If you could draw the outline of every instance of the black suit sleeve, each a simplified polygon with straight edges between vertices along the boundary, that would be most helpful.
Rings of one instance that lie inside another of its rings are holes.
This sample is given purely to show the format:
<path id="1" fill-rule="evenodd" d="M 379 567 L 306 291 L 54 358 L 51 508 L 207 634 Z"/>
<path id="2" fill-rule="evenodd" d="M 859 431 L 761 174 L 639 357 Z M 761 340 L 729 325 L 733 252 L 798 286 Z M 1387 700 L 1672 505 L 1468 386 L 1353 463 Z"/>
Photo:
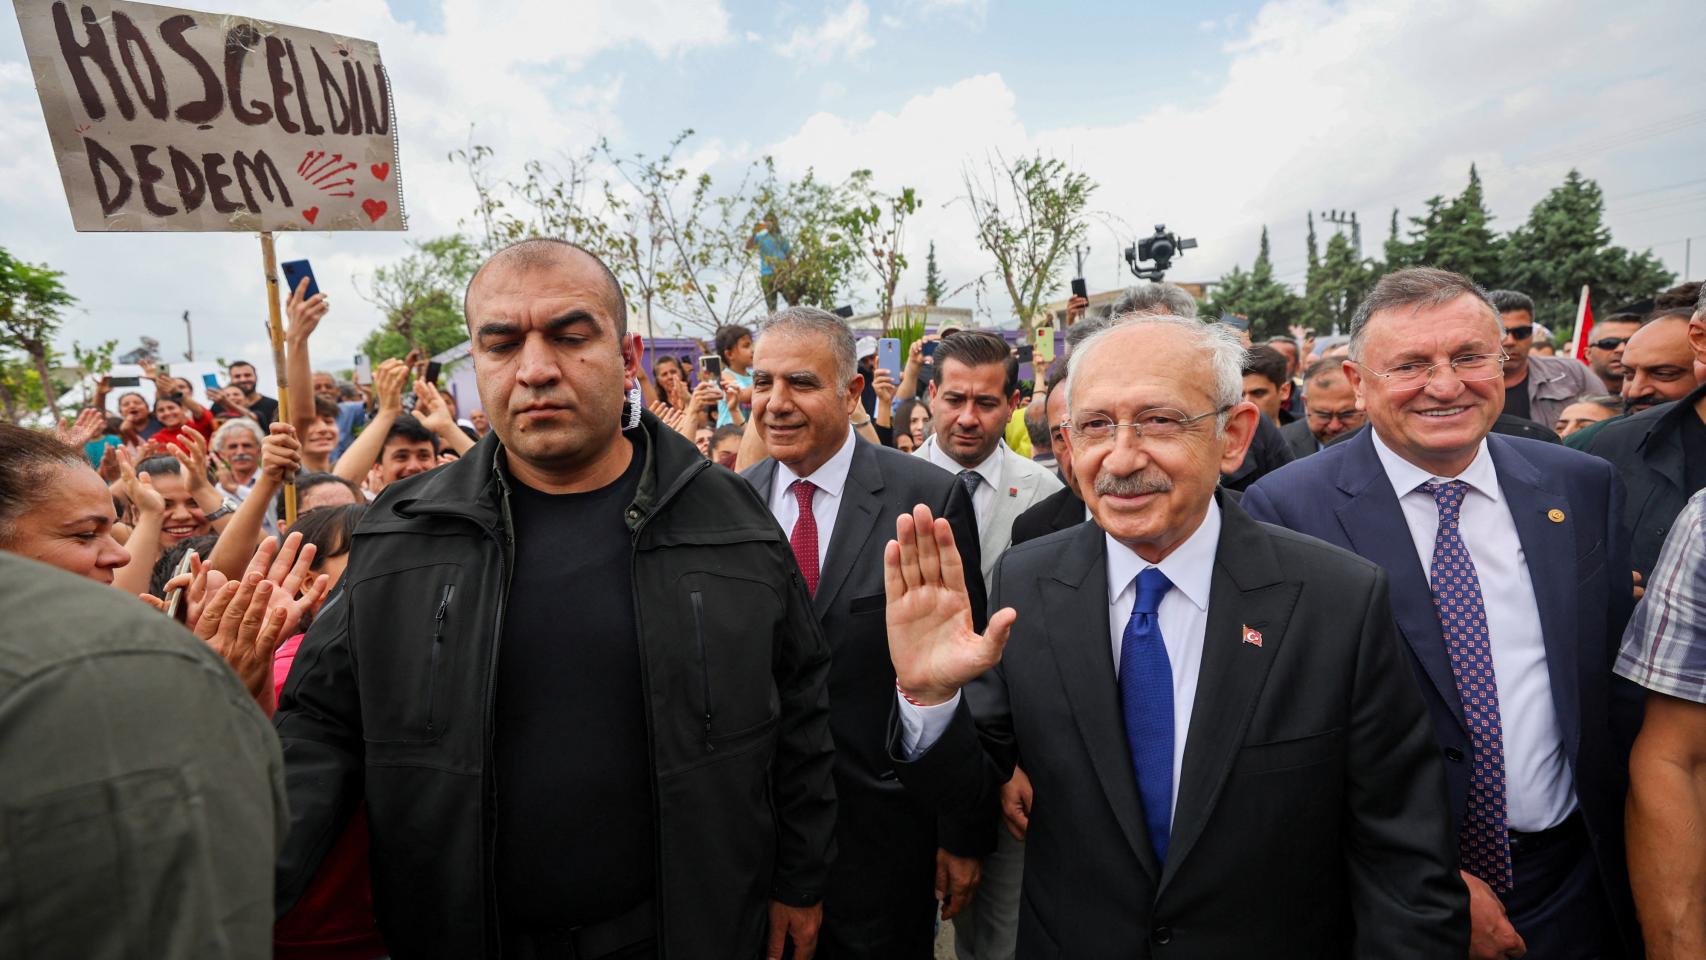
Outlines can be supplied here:
<path id="1" fill-rule="evenodd" d="M 973 613 L 974 629 L 982 631 L 987 623 L 987 602 L 981 570 L 981 555 L 974 509 L 970 496 L 962 484 L 953 482 L 941 515 L 949 520 L 965 574 L 967 592 Z M 982 808 L 938 817 L 938 844 L 950 853 L 965 857 L 986 855 L 995 848 L 999 809 L 996 804 L 987 804 Z"/>
<path id="2" fill-rule="evenodd" d="M 275 870 L 275 906 L 278 917 L 288 912 L 317 873 L 324 857 L 342 834 L 362 797 L 365 760 L 356 672 L 348 630 L 349 593 L 343 590 L 323 609 L 299 647 L 275 717 L 275 727 L 283 749 L 291 826 Z"/>
<path id="3" fill-rule="evenodd" d="M 1384 572 L 1377 572 L 1362 625 L 1352 690 L 1352 717 L 1348 732 L 1345 844 L 1351 909 L 1356 942 L 1348 954 L 1356 957 L 1425 958 L 1466 956 L 1469 932 L 1467 888 L 1458 880 L 1455 836 L 1451 825 L 1444 772 L 1430 723 L 1409 668 L 1403 663 Z M 1393 863 L 1426 863 L 1426 870 L 1393 870 Z"/>
<path id="4" fill-rule="evenodd" d="M 833 779 L 833 738 L 830 730 L 828 683 L 832 657 L 795 562 L 779 558 L 779 573 L 789 581 L 786 619 L 777 625 L 773 674 L 780 701 L 780 723 L 772 769 L 778 840 L 771 898 L 793 906 L 808 906 L 821 901 L 835 854 L 834 836 L 836 801 Z"/>

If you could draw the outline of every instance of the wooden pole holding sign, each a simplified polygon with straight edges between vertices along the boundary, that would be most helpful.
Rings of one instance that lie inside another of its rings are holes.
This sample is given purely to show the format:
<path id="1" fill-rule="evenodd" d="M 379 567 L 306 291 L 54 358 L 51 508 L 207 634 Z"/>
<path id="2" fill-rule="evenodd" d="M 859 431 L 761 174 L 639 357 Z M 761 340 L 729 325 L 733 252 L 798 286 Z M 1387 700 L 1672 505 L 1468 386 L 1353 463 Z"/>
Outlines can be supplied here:
<path id="1" fill-rule="evenodd" d="M 280 301 L 280 294 L 273 234 L 264 230 L 260 235 L 269 314 L 268 330 L 276 373 L 278 409 L 284 418 L 283 422 L 289 422 L 289 389 Z M 296 523 L 297 503 L 297 490 L 293 473 L 285 478 L 283 486 L 286 528 Z"/>

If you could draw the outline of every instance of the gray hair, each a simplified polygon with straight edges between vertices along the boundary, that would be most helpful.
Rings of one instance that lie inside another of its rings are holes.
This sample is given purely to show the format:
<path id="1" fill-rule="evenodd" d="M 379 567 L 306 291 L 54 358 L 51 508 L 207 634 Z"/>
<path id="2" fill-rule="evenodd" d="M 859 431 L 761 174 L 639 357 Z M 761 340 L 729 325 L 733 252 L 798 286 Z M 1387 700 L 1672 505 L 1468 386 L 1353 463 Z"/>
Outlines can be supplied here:
<path id="1" fill-rule="evenodd" d="M 1171 283 L 1162 282 L 1127 287 L 1111 305 L 1108 314 L 1086 318 L 1062 331 L 1067 355 L 1079 348 L 1083 342 L 1096 333 L 1111 328 L 1121 318 L 1131 315 L 1169 315 L 1182 318 L 1195 318 L 1197 314 L 1197 301 L 1186 291 Z"/>
<path id="2" fill-rule="evenodd" d="M 1619 396 L 1608 394 L 1596 394 L 1594 395 L 1583 395 L 1576 398 L 1572 403 L 1586 403 L 1602 407 L 1620 414 L 1623 410 L 1623 401 Z"/>
<path id="3" fill-rule="evenodd" d="M 1467 276 L 1433 267 L 1413 267 L 1395 271 L 1382 276 L 1356 310 L 1350 325 L 1349 359 L 1361 363 L 1367 327 L 1373 315 L 1382 311 L 1407 307 L 1413 311 L 1448 303 L 1464 295 L 1472 296 L 1487 308 L 1490 320 L 1502 339 L 1503 331 L 1498 312 L 1493 306 L 1486 291 Z"/>
<path id="4" fill-rule="evenodd" d="M 1138 326 L 1147 326 L 1179 329 L 1190 335 L 1194 346 L 1206 355 L 1214 375 L 1213 399 L 1218 414 L 1215 421 L 1217 433 L 1224 428 L 1227 416 L 1226 410 L 1243 399 L 1242 368 L 1246 351 L 1236 334 L 1224 324 L 1202 322 L 1192 317 L 1181 317 L 1169 314 L 1127 314 L 1113 317 L 1110 322 L 1082 342 L 1073 356 L 1063 385 L 1069 412 L 1074 383 L 1087 357 L 1104 344 L 1115 331 Z"/>
<path id="5" fill-rule="evenodd" d="M 856 343 L 851 331 L 840 317 L 816 307 L 804 306 L 790 306 L 771 315 L 759 324 L 755 341 L 773 333 L 778 333 L 796 336 L 815 336 L 826 341 L 834 359 L 838 385 L 845 386 L 855 374 L 857 366 Z"/>
<path id="6" fill-rule="evenodd" d="M 246 431 L 252 435 L 257 446 L 264 444 L 264 434 L 259 424 L 254 420 L 247 418 L 236 418 L 228 421 L 217 430 L 212 438 L 211 449 L 216 452 L 222 450 L 226 442 L 234 432 Z"/>

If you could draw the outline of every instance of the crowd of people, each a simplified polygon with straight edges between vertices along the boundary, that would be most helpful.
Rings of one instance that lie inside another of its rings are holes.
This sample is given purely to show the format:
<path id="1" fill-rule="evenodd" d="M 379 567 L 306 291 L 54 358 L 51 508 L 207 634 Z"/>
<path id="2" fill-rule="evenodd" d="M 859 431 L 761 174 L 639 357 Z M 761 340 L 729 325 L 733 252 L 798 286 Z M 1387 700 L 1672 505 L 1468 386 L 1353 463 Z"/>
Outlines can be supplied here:
<path id="1" fill-rule="evenodd" d="M 1342 338 L 1295 332 L 1252 344 L 1249 317 L 1199 318 L 1192 297 L 1165 282 L 1133 287 L 1103 310 L 1075 298 L 1059 332 L 1060 356 L 1022 382 L 1018 350 L 993 330 L 943 328 L 915 341 L 898 371 L 837 315 L 798 305 L 716 332 L 713 365 L 647 354 L 616 278 L 593 254 L 564 241 L 533 239 L 499 250 L 470 280 L 465 309 L 480 406 L 464 417 L 415 356 L 382 362 L 365 384 L 314 371 L 310 344 L 330 305 L 298 288 L 287 305 L 287 408 L 258 393 L 254 366 L 232 363 L 226 387 L 196 387 L 151 366 L 155 402 L 101 384 L 89 409 L 52 432 L 0 425 L 0 701 L 0 955 L 81 957 L 930 958 L 945 923 L 961 960 L 1055 957 L 1706 957 L 1706 345 L 1706 293 L 1689 283 L 1594 325 L 1586 361 L 1555 354 L 1530 297 L 1427 267 L 1380 278 Z"/>

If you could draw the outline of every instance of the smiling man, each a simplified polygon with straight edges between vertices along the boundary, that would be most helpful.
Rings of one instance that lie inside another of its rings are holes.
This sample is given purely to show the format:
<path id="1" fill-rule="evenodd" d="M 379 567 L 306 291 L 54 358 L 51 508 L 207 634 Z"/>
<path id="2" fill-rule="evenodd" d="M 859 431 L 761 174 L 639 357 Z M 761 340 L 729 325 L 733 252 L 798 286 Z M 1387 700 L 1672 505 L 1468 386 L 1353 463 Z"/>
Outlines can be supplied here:
<path id="1" fill-rule="evenodd" d="M 1526 949 L 1536 958 L 1640 956 L 1622 849 L 1628 748 L 1639 714 L 1639 694 L 1609 672 L 1631 605 L 1628 547 L 1619 516 L 1621 489 L 1611 465 L 1557 444 L 1490 433 L 1507 397 L 1502 342 L 1512 334 L 1482 290 L 1463 275 L 1416 267 L 1385 275 L 1354 314 L 1346 373 L 1372 428 L 1262 479 L 1242 502 L 1251 515 L 1353 550 L 1389 571 L 1395 618 L 1429 709 L 1447 780 L 1472 919 L 1471 958 L 1500 958 Z"/>
<path id="2" fill-rule="evenodd" d="M 1464 955 L 1467 899 L 1457 879 L 1443 779 L 1424 713 L 1393 636 L 1383 571 L 1345 551 L 1252 521 L 1217 484 L 1221 472 L 1241 461 L 1259 416 L 1241 397 L 1241 347 L 1229 328 L 1171 316 L 1142 316 L 1093 335 L 1073 352 L 1066 388 L 1074 472 L 1095 521 L 1011 548 L 996 573 L 988 630 L 976 631 L 950 526 L 922 507 L 900 520 L 886 554 L 889 646 L 899 682 L 897 732 L 891 743 L 901 781 L 946 811 L 981 809 L 1021 758 L 1032 783 L 1018 937 L 1021 957 L 1440 958 Z"/>
<path id="3" fill-rule="evenodd" d="M 964 539 L 963 563 L 977 569 L 975 525 L 969 493 L 951 476 L 914 457 L 859 439 L 849 421 L 860 409 L 863 376 L 855 370 L 855 340 L 841 319 L 817 308 L 789 307 L 768 319 L 759 330 L 753 364 L 753 424 L 770 455 L 744 473 L 790 539 L 824 633 L 835 653 L 830 675 L 831 725 L 836 744 L 837 858 L 826 895 L 820 957 L 930 960 L 938 896 L 946 917 L 953 917 L 975 892 L 980 856 L 993 838 L 993 819 L 986 815 L 943 824 L 894 779 L 885 745 L 895 680 L 881 616 L 884 532 L 919 502 L 951 520 Z"/>
<path id="4" fill-rule="evenodd" d="M 679 434 L 633 408 L 642 344 L 627 328 L 624 296 L 611 272 L 588 251 L 559 240 L 527 240 L 499 251 L 474 274 L 465 300 L 480 398 L 494 434 L 452 464 L 389 484 L 357 529 L 339 602 L 314 622 L 282 695 L 277 724 L 287 760 L 293 828 L 279 866 L 279 912 L 297 900 L 359 801 L 370 817 L 373 905 L 386 943 L 396 956 L 640 958 L 675 956 L 779 957 L 789 939 L 803 960 L 814 948 L 835 822 L 827 691 L 829 657 L 787 542 L 743 479 L 712 466 Z"/>

